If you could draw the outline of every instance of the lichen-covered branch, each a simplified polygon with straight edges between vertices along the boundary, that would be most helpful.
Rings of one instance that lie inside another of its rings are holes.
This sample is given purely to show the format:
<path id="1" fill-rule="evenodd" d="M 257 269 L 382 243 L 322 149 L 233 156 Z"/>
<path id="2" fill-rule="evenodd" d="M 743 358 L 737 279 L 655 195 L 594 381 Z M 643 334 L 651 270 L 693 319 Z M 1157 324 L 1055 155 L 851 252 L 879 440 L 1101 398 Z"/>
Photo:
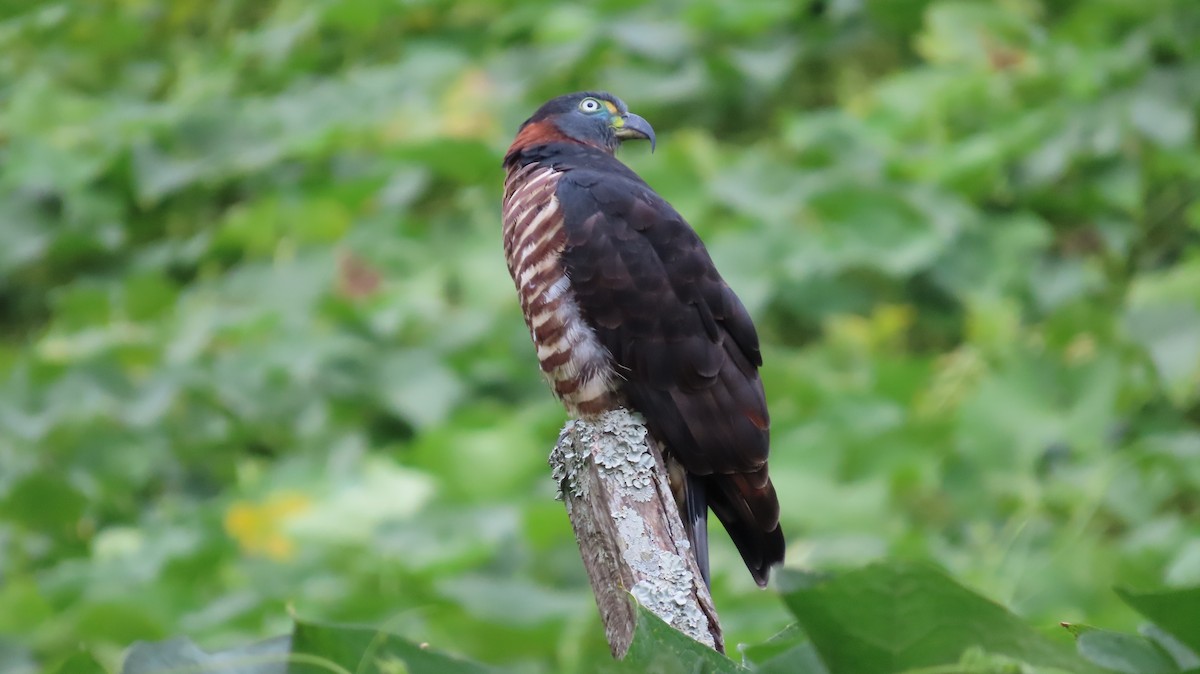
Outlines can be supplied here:
<path id="1" fill-rule="evenodd" d="M 723 638 L 711 597 L 699 571 L 667 480 L 661 454 L 640 419 L 623 408 L 606 413 L 595 421 L 573 420 L 566 424 L 550 457 L 550 465 L 576 535 L 614 657 L 623 657 L 632 639 L 636 617 L 629 595 L 681 632 L 723 653 Z"/>

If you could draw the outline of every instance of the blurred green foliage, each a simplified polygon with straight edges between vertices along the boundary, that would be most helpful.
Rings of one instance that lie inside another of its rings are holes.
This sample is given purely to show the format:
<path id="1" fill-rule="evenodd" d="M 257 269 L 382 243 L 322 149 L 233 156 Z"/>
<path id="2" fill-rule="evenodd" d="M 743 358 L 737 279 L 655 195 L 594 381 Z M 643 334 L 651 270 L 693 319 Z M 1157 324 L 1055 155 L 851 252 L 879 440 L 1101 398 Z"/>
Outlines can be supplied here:
<path id="1" fill-rule="evenodd" d="M 782 587 L 782 597 L 797 621 L 762 644 L 738 646 L 737 662 L 677 631 L 645 607 L 637 606 L 636 626 L 629 649 L 620 661 L 591 661 L 585 671 L 608 674 L 749 674 L 862 674 L 866 672 L 911 674 L 1200 674 L 1200 605 L 1196 597 L 1200 587 L 1144 594 L 1121 591 L 1122 600 L 1152 621 L 1134 635 L 1079 624 L 1061 623 L 1076 640 L 1074 648 L 1028 625 L 1008 611 L 926 565 L 892 561 L 872 564 L 846 573 L 779 571 L 776 585 Z M 131 645 L 120 674 L 165 674 L 184 670 L 196 674 L 318 674 L 326 672 L 369 674 L 444 674 L 508 671 L 453 657 L 380 628 L 296 622 L 288 635 L 210 654 L 183 637 Z M 56 674 L 94 671 L 98 665 L 84 653 L 78 653 L 59 667 Z"/>
<path id="2" fill-rule="evenodd" d="M 929 559 L 1039 626 L 1074 620 L 1126 631 L 1139 620 L 1108 588 L 1200 583 L 1200 166 L 1196 122 L 1200 87 L 1200 5 L 1191 0 L 877 0 L 558 3 L 535 0 L 87 0 L 8 3 L 0 7 L 0 670 L 21 674 L 72 656 L 80 643 L 112 672 L 129 642 L 185 633 L 213 650 L 288 631 L 288 608 L 314 619 L 364 622 L 519 672 L 584 672 L 608 654 L 577 551 L 544 462 L 564 416 L 541 382 L 499 246 L 500 157 L 517 126 L 544 98 L 585 87 L 612 90 L 657 127 L 660 151 L 630 148 L 621 155 L 692 222 L 761 327 L 773 423 L 773 465 L 793 567 L 846 568 L 886 556 Z M 758 591 L 723 538 L 713 551 L 714 591 L 730 644 L 761 641 L 790 622 L 778 598 Z"/>

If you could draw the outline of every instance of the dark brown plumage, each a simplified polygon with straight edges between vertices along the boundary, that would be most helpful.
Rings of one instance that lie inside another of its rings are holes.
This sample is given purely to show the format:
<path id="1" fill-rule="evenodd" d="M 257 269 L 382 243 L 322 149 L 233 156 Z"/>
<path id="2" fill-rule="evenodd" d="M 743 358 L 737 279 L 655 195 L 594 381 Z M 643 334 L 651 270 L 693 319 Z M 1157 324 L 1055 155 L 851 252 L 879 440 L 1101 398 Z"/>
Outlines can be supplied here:
<path id="1" fill-rule="evenodd" d="M 552 99 L 522 126 L 504 161 L 507 172 L 503 216 L 505 253 L 544 374 L 570 414 L 587 418 L 624 404 L 642 414 L 670 464 L 686 473 L 681 506 L 702 571 L 708 577 L 706 515 L 710 507 L 727 529 L 757 583 L 765 586 L 771 566 L 784 560 L 784 538 L 778 524 L 779 505 L 768 474 L 769 418 L 758 368 L 762 363 L 756 331 L 747 311 L 718 273 L 701 240 L 679 214 L 612 154 L 623 138 L 654 138 L 649 125 L 608 93 L 579 93 Z"/>

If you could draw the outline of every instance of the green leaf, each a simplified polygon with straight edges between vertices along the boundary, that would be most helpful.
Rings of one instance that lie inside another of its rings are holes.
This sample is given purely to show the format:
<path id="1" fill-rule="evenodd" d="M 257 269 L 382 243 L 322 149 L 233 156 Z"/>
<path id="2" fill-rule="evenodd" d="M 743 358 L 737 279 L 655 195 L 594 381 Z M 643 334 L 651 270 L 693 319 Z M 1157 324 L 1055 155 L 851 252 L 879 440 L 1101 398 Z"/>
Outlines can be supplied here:
<path id="1" fill-rule="evenodd" d="M 1174 661 L 1153 642 L 1143 637 L 1104 630 L 1084 625 L 1070 624 L 1065 626 L 1076 638 L 1078 652 L 1089 661 L 1109 670 L 1126 674 L 1171 674 L 1180 670 Z"/>
<path id="2" fill-rule="evenodd" d="M 1134 97 L 1130 111 L 1130 120 L 1138 131 L 1154 142 L 1164 147 L 1177 147 L 1185 145 L 1191 141 L 1195 132 L 1195 116 L 1188 106 L 1164 96 L 1151 93 L 1146 93 Z"/>
<path id="3" fill-rule="evenodd" d="M 1123 323 L 1131 339 L 1146 351 L 1165 385 L 1165 392 L 1175 403 L 1184 403 L 1195 398 L 1200 388 L 1200 307 L 1195 289 L 1200 279 L 1200 262 L 1191 259 L 1174 266 L 1138 275 L 1129 286 L 1128 301 Z"/>
<path id="4" fill-rule="evenodd" d="M 0 607 L 4 607 L 0 614 L 0 635 L 18 635 L 35 630 L 37 625 L 44 624 L 54 618 L 54 610 L 37 584 L 27 577 L 6 577 L 0 588 Z M 0 665 L 6 664 L 2 655 L 6 652 L 4 639 L 0 636 Z M 2 666 L 0 671 L 6 671 Z"/>
<path id="5" fill-rule="evenodd" d="M 426 349 L 415 349 L 391 354 L 377 366 L 381 403 L 398 416 L 421 428 L 432 426 L 444 421 L 460 398 L 464 395 L 464 387 L 454 371 L 443 365 L 434 353 Z"/>
<path id="6" fill-rule="evenodd" d="M 38 260 L 44 253 L 52 237 L 47 225 L 45 217 L 31 204 L 8 196 L 0 205 L 0 218 L 6 225 L 0 228 L 0 273 L 7 275 L 25 264 Z"/>
<path id="7" fill-rule="evenodd" d="M 165 641 L 153 642 L 136 642 L 130 648 L 120 674 L 168 674 L 174 672 L 186 672 L 190 674 L 283 674 L 287 672 L 289 637 L 276 637 L 247 646 L 208 654 L 187 638 L 177 637 Z"/>
<path id="8" fill-rule="evenodd" d="M 829 674 L 812 644 L 797 624 L 793 623 L 767 641 L 760 644 L 740 647 L 745 664 L 749 665 L 753 671 L 762 674 Z"/>
<path id="9" fill-rule="evenodd" d="M 762 663 L 790 650 L 800 644 L 807 642 L 807 637 L 797 623 L 792 623 L 766 641 L 758 644 L 748 645 L 740 645 L 738 650 L 742 653 L 744 661 L 751 664 Z"/>
<path id="10" fill-rule="evenodd" d="M 470 614 L 480 619 L 511 626 L 531 626 L 555 620 L 565 620 L 583 610 L 589 610 L 592 599 L 575 592 L 555 591 L 531 580 L 501 576 L 468 575 L 438 582 L 437 590 Z"/>
<path id="11" fill-rule="evenodd" d="M 103 667 L 90 653 L 83 651 L 77 651 L 68 657 L 63 661 L 53 670 L 53 674 L 106 674 Z"/>
<path id="12" fill-rule="evenodd" d="M 910 195 L 890 186 L 863 184 L 856 179 L 848 179 L 812 194 L 807 204 L 812 221 L 807 233 L 811 239 L 794 252 L 794 264 L 815 270 L 862 266 L 895 275 L 911 274 L 927 266 L 951 241 L 959 226 L 955 218 L 947 218 L 946 205 L 928 204 L 917 194 Z"/>
<path id="13" fill-rule="evenodd" d="M 790 572 L 780 575 L 786 603 L 797 618 L 831 673 L 890 672 L 957 663 L 968 649 L 974 647 L 1036 665 L 1081 671 L 1082 662 L 1064 645 L 1052 642 L 1002 607 L 966 589 L 941 572 L 924 565 L 889 561 L 829 578 Z"/>
<path id="14" fill-rule="evenodd" d="M 1175 303 L 1133 307 L 1127 311 L 1125 323 L 1131 337 L 1147 351 L 1156 369 L 1166 385 L 1166 390 L 1173 400 L 1182 403 L 1194 398 L 1200 381 L 1200 311 L 1190 303 Z"/>
<path id="15" fill-rule="evenodd" d="M 63 474 L 53 471 L 43 471 L 29 474 L 18 480 L 0 501 L 0 514 L 31 529 L 52 532 L 64 536 L 73 535 L 76 524 L 83 513 L 87 503 L 83 495 Z"/>
<path id="16" fill-rule="evenodd" d="M 1125 602 L 1195 652 L 1200 654 L 1200 586 L 1182 589 L 1153 592 L 1137 592 L 1127 589 L 1117 588 L 1117 593 Z"/>
<path id="17" fill-rule="evenodd" d="M 902 674 L 1068 674 L 1066 670 L 1049 667 L 1039 667 L 1035 669 L 1026 662 L 1012 657 L 990 653 L 980 647 L 971 647 L 965 652 L 960 660 L 953 665 L 907 670 Z"/>
<path id="18" fill-rule="evenodd" d="M 1175 637 L 1152 623 L 1148 623 L 1140 627 L 1139 632 L 1169 655 L 1181 668 L 1189 671 L 1200 670 L 1200 655 L 1190 649 Z"/>
<path id="19" fill-rule="evenodd" d="M 753 668 L 753 671 L 763 674 L 829 674 L 811 642 L 804 642 L 793 647 Z"/>
<path id="20" fill-rule="evenodd" d="M 1200 539 L 1193 539 L 1185 544 L 1175 553 L 1174 558 L 1164 572 L 1164 580 L 1166 584 L 1176 587 L 1200 583 Z"/>
<path id="21" fill-rule="evenodd" d="M 988 49 L 1000 44 L 1020 45 L 1030 39 L 1031 28 L 1022 12 L 1006 10 L 997 4 L 947 1 L 934 3 L 926 15 L 926 27 L 918 42 L 918 48 L 930 61 L 951 64 L 963 62 L 984 65 L 988 63 Z"/>
<path id="22" fill-rule="evenodd" d="M 407 160 L 427 168 L 437 175 L 466 183 L 478 183 L 494 178 L 495 167 L 501 159 L 484 144 L 474 141 L 442 138 L 430 143 L 414 143 L 397 151 L 397 158 Z"/>
<path id="23" fill-rule="evenodd" d="M 33 659 L 30 647 L 10 637 L 0 634 L 0 670 L 8 674 L 33 674 L 39 670 Z"/>
<path id="24" fill-rule="evenodd" d="M 619 669 L 630 672 L 652 672 L 664 674 L 735 674 L 747 670 L 708 647 L 681 633 L 644 607 L 638 605 L 634 638 Z"/>
<path id="25" fill-rule="evenodd" d="M 375 628 L 331 625 L 297 620 L 292 635 L 292 662 L 286 674 L 344 674 L 351 672 L 358 674 L 485 674 L 494 670 L 482 665 L 459 659 Z"/>

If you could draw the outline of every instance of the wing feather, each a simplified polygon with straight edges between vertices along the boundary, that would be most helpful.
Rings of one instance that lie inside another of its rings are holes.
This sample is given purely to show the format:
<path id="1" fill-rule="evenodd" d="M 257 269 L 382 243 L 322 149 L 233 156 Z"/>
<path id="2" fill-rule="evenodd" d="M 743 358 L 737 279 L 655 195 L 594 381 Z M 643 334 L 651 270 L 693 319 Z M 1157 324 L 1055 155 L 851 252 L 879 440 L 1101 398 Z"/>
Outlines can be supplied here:
<path id="1" fill-rule="evenodd" d="M 556 188 L 567 240 L 561 257 L 581 312 L 614 359 L 616 368 L 625 379 L 621 388 L 632 406 L 644 415 L 650 428 L 688 472 L 706 479 L 709 504 L 728 530 L 758 582 L 765 583 L 769 566 L 783 559 L 783 537 L 778 527 L 779 506 L 766 468 L 769 446 L 769 417 L 758 368 L 762 363 L 757 333 L 748 312 L 717 271 L 701 240 L 681 216 L 641 181 L 624 173 L 580 169 L 566 172 Z"/>

